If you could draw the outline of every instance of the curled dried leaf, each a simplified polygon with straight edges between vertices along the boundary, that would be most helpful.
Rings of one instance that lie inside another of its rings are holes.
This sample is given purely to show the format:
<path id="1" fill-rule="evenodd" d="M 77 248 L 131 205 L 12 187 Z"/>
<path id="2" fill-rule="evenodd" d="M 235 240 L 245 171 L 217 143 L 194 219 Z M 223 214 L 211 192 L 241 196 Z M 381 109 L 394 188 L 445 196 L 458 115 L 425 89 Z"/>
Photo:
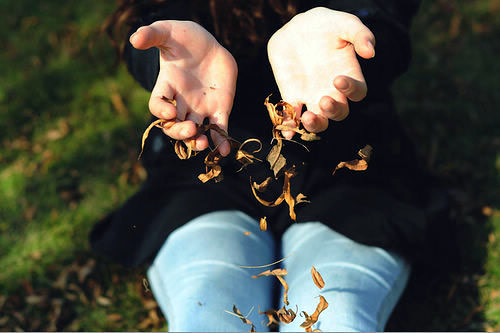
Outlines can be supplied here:
<path id="1" fill-rule="evenodd" d="M 363 171 L 367 169 L 368 165 L 366 161 L 364 160 L 352 160 L 350 161 L 340 162 L 335 169 L 332 174 L 333 175 L 334 175 L 336 171 L 340 169 L 345 167 L 349 169 L 350 170 L 359 171 Z"/>
<path id="2" fill-rule="evenodd" d="M 267 231 L 267 219 L 266 221 L 267 217 L 265 216 L 260 219 L 260 230 L 263 231 Z"/>
<path id="3" fill-rule="evenodd" d="M 206 168 L 206 173 L 198 176 L 199 180 L 204 183 L 212 179 L 213 179 L 217 182 L 221 181 L 223 178 L 221 165 L 220 167 L 219 162 L 223 157 L 215 150 L 209 153 L 208 153 L 204 161 Z"/>
<path id="4" fill-rule="evenodd" d="M 179 140 L 175 142 L 174 148 L 175 152 L 179 158 L 179 159 L 184 160 L 188 159 L 192 156 L 195 146 L 195 140 L 191 139 L 192 140 L 185 140 L 188 142 L 181 141 Z"/>
<path id="5" fill-rule="evenodd" d="M 235 157 L 238 162 L 242 164 L 242 166 L 239 171 L 246 167 L 246 166 L 255 162 L 256 161 L 262 161 L 259 159 L 252 155 L 258 152 L 262 149 L 262 144 L 260 140 L 256 139 L 248 139 L 242 143 L 236 153 L 236 157 Z M 253 142 L 257 142 L 259 144 L 258 148 L 257 148 L 250 153 L 244 150 L 243 147 L 248 144 Z"/>
<path id="6" fill-rule="evenodd" d="M 296 199 L 296 204 L 303 203 L 311 203 L 309 202 L 311 201 L 307 200 L 307 196 L 303 195 L 305 194 L 300 193 L 296 196 L 295 201 Z"/>
<path id="7" fill-rule="evenodd" d="M 251 235 L 251 232 L 249 231 L 247 231 L 243 233 L 245 236 Z"/>
<path id="8" fill-rule="evenodd" d="M 259 314 L 263 314 L 267 316 L 268 322 L 266 325 L 268 327 L 272 325 L 273 324 L 279 324 L 279 322 L 276 318 L 277 314 L 277 311 L 273 309 L 270 309 L 263 312 L 259 310 Z"/>
<path id="9" fill-rule="evenodd" d="M 318 271 L 316 270 L 314 266 L 313 265 L 311 270 L 312 278 L 316 286 L 320 289 L 322 289 L 325 285 L 324 281 L 322 277 Z"/>
<path id="10" fill-rule="evenodd" d="M 296 312 L 295 312 L 291 309 L 286 309 L 286 307 L 284 305 L 283 308 L 282 308 L 276 312 L 276 316 L 277 315 L 279 320 L 284 323 L 287 324 L 291 323 L 296 317 Z"/>
<path id="11" fill-rule="evenodd" d="M 139 160 L 141 158 L 144 148 L 145 142 L 149 134 L 153 127 L 157 127 L 167 129 L 174 125 L 176 123 L 173 120 L 169 121 L 161 119 L 156 119 L 158 120 L 153 121 L 147 128 L 143 134 L 142 138 L 141 147 L 141 151 L 138 157 Z"/>
<path id="12" fill-rule="evenodd" d="M 311 331 L 311 326 L 317 322 L 320 314 L 328 307 L 328 303 L 324 297 L 320 295 L 320 297 L 319 295 L 320 301 L 314 313 L 310 316 L 304 311 L 301 313 L 306 317 L 305 321 L 299 326 L 306 329 L 306 331 Z"/>
<path id="13" fill-rule="evenodd" d="M 279 115 L 274 104 L 269 102 L 269 99 L 271 95 L 269 95 L 265 100 L 264 104 L 268 110 L 269 116 L 274 127 L 275 126 L 282 124 L 284 117 L 281 115 Z"/>
<path id="14" fill-rule="evenodd" d="M 265 206 L 270 207 L 274 207 L 280 205 L 284 200 L 284 195 L 282 194 L 274 201 L 273 202 L 267 201 L 259 197 L 251 181 L 251 176 L 250 178 L 250 183 L 252 192 L 254 196 L 259 202 Z"/>
<path id="15" fill-rule="evenodd" d="M 294 209 L 296 202 L 295 203 L 295 198 L 291 195 L 290 184 L 290 178 L 292 178 L 296 173 L 293 167 L 290 169 L 285 171 L 283 190 L 284 199 L 287 204 L 288 204 L 289 208 L 289 212 L 290 218 L 294 221 L 296 221 L 296 214 Z"/>
<path id="16" fill-rule="evenodd" d="M 267 177 L 263 182 L 259 183 L 253 182 L 253 186 L 257 191 L 262 192 L 266 191 L 268 186 L 272 180 L 272 177 Z"/>
<path id="17" fill-rule="evenodd" d="M 371 145 L 366 145 L 366 146 L 359 150 L 358 153 L 358 154 L 364 161 L 369 162 L 373 149 Z"/>

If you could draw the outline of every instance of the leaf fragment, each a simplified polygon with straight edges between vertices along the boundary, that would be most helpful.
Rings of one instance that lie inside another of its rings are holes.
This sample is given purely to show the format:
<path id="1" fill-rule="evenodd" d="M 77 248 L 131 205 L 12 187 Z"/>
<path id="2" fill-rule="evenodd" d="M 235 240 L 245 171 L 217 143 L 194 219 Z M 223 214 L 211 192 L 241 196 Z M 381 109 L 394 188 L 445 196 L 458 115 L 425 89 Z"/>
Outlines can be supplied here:
<path id="1" fill-rule="evenodd" d="M 251 321 L 241 313 L 239 309 L 233 303 L 233 312 L 236 316 L 240 318 L 244 324 L 251 325 L 250 333 L 251 332 L 256 332 L 255 327 L 252 321 Z M 228 313 L 230 313 L 229 311 Z"/>
<path id="2" fill-rule="evenodd" d="M 250 176 L 250 183 L 252 192 L 254 196 L 259 202 L 265 206 L 270 207 L 274 207 L 280 205 L 284 200 L 284 195 L 282 194 L 276 199 L 273 202 L 267 201 L 259 197 L 253 184 Z"/>
<path id="3" fill-rule="evenodd" d="M 325 286 L 324 280 L 323 279 L 319 272 L 316 270 L 314 266 L 312 266 L 311 271 L 313 281 L 318 288 L 321 289 Z"/>
<path id="4" fill-rule="evenodd" d="M 358 151 L 358 154 L 364 161 L 369 162 L 373 149 L 374 148 L 370 145 L 365 145 L 365 147 L 364 147 Z"/>
<path id="5" fill-rule="evenodd" d="M 242 164 L 242 166 L 239 171 L 240 171 L 250 164 L 254 163 L 256 161 L 262 161 L 259 159 L 252 155 L 258 152 L 262 149 L 262 144 L 260 140 L 253 138 L 252 139 L 248 139 L 243 142 L 239 147 L 236 153 L 235 157 L 238 162 Z M 243 147 L 252 142 L 256 142 L 259 144 L 258 148 L 254 150 L 250 153 L 244 150 Z"/>
<path id="6" fill-rule="evenodd" d="M 295 312 L 291 309 L 286 309 L 286 307 L 284 305 L 283 308 L 282 308 L 276 312 L 277 315 L 279 320 L 284 323 L 287 324 L 291 323 L 296 317 L 296 312 Z"/>
<path id="7" fill-rule="evenodd" d="M 220 182 L 223 178 L 222 169 L 219 163 L 222 157 L 218 151 L 214 150 L 207 154 L 205 158 L 204 163 L 206 167 L 206 173 L 198 175 L 198 179 L 204 183 L 212 179 L 216 182 Z"/>
<path id="8" fill-rule="evenodd" d="M 153 127 L 157 127 L 165 129 L 167 129 L 171 127 L 175 124 L 175 121 L 171 120 L 171 121 L 160 119 L 158 119 L 154 121 L 148 126 L 143 134 L 142 138 L 141 147 L 141 151 L 138 157 L 138 161 L 142 155 L 144 148 L 145 142 L 149 134 Z"/>
<path id="9" fill-rule="evenodd" d="M 267 231 L 267 219 L 266 221 L 267 217 L 265 216 L 260 219 L 260 230 L 263 231 Z"/>
<path id="10" fill-rule="evenodd" d="M 251 232 L 249 231 L 247 231 L 243 233 L 245 236 L 251 235 Z"/>
<path id="11" fill-rule="evenodd" d="M 283 276 L 288 274 L 287 270 L 285 269 L 275 269 L 273 270 L 267 270 L 257 275 L 252 276 L 252 278 L 258 278 L 262 276 Z"/>
<path id="12" fill-rule="evenodd" d="M 273 309 L 270 309 L 263 312 L 259 310 L 259 314 L 263 314 L 267 316 L 268 322 L 266 325 L 268 327 L 272 325 L 273 324 L 279 324 L 279 322 L 276 318 L 276 315 L 277 311 Z"/>
<path id="13" fill-rule="evenodd" d="M 263 182 L 259 183 L 254 182 L 253 185 L 253 186 L 257 191 L 262 192 L 266 191 L 268 186 L 272 180 L 272 177 L 267 177 Z"/>
<path id="14" fill-rule="evenodd" d="M 350 170 L 359 171 L 363 171 L 367 169 L 368 165 L 366 161 L 364 160 L 350 160 L 352 161 L 348 161 L 340 162 L 335 169 L 332 174 L 333 175 L 334 175 L 336 171 L 340 169 L 345 167 Z"/>
<path id="15" fill-rule="evenodd" d="M 299 326 L 306 329 L 306 332 L 311 332 L 311 326 L 317 322 L 320 314 L 328 307 L 328 303 L 324 297 L 320 295 L 320 297 L 319 295 L 320 301 L 314 313 L 310 316 L 304 311 L 303 310 L 302 313 L 305 317 L 305 321 Z"/>
<path id="16" fill-rule="evenodd" d="M 282 151 L 283 144 L 281 139 L 278 139 L 276 144 L 272 147 L 266 158 L 270 165 L 270 167 L 273 172 L 275 177 L 277 177 L 279 173 L 286 165 L 286 161 L 285 157 L 281 154 L 281 149 Z"/>

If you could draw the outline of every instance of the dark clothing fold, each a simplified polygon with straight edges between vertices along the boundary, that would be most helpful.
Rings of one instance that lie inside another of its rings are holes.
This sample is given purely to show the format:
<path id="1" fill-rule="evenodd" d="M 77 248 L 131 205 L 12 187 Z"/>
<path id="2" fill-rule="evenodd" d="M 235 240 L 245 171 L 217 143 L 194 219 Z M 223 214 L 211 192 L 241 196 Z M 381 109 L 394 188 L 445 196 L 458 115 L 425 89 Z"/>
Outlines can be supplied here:
<path id="1" fill-rule="evenodd" d="M 427 175 L 421 170 L 413 145 L 400 123 L 392 102 L 390 86 L 394 79 L 407 69 L 411 54 L 408 33 L 409 24 L 418 7 L 418 1 L 334 0 L 328 1 L 301 1 L 301 12 L 317 6 L 349 12 L 359 17 L 375 35 L 377 42 L 375 59 L 359 59 L 369 88 L 368 95 L 362 102 L 350 103 L 350 115 L 342 122 L 331 122 L 327 131 L 320 133 L 321 140 L 305 143 L 310 151 L 292 142 L 285 142 L 284 154 L 290 164 L 296 164 L 298 173 L 292 180 L 292 194 L 304 193 L 311 202 L 296 205 L 297 222 L 320 221 L 357 242 L 397 251 L 410 260 L 419 261 L 427 234 L 429 218 L 424 212 L 429 200 Z M 291 223 L 286 204 L 270 209 L 258 203 L 251 193 L 249 178 L 259 182 L 271 175 L 267 162 L 255 164 L 240 172 L 238 164 L 230 157 L 223 160 L 224 181 L 201 183 L 196 176 L 204 171 L 203 159 L 206 153 L 202 153 L 189 160 L 179 160 L 174 152 L 172 141 L 158 129 L 153 129 L 147 141 L 142 159 L 149 176 L 140 190 L 119 209 L 108 216 L 95 227 L 91 235 L 91 245 L 98 252 L 122 264 L 133 267 L 150 262 L 170 233 L 190 220 L 202 214 L 217 210 L 238 209 L 258 219 L 266 215 L 270 231 L 278 238 Z M 236 95 L 229 123 L 229 135 L 241 142 L 249 138 L 258 138 L 265 144 L 261 157 L 264 161 L 270 147 L 272 126 L 263 102 L 272 93 L 271 101 L 277 102 L 279 94 L 267 57 L 266 44 L 254 46 L 251 56 L 225 45 L 235 56 L 239 70 Z M 123 56 L 132 75 L 145 89 L 152 90 L 158 73 L 158 50 L 138 51 L 127 42 Z M 175 0 L 156 8 L 138 20 L 132 30 L 160 19 L 192 19 L 190 2 Z M 358 158 L 357 151 L 369 143 L 374 149 L 367 171 L 338 170 L 332 177 L 332 172 L 339 162 Z M 198 18 L 206 29 L 213 33 L 208 6 L 204 9 L 197 7 Z M 283 24 L 269 13 L 271 18 L 269 36 Z M 261 196 L 270 201 L 280 193 L 280 185 Z"/>

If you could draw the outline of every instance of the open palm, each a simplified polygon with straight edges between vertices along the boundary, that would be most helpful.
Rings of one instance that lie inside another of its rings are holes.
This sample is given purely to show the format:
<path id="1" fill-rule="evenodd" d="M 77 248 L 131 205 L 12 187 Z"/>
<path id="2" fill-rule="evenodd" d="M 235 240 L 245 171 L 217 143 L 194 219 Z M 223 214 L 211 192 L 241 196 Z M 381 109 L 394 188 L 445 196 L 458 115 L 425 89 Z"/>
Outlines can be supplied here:
<path id="1" fill-rule="evenodd" d="M 149 101 L 149 108 L 152 114 L 159 118 L 177 121 L 170 129 L 164 129 L 165 134 L 177 140 L 183 140 L 193 138 L 197 133 L 197 124 L 201 124 L 207 118 L 211 124 L 215 124 L 227 132 L 228 128 L 228 120 L 231 110 L 235 93 L 237 72 L 237 66 L 233 57 L 225 48 L 221 46 L 211 34 L 198 24 L 190 21 L 179 21 L 168 20 L 154 22 L 153 24 L 139 28 L 130 38 L 131 44 L 138 49 L 147 49 L 156 46 L 160 51 L 160 71 Z M 230 152 L 230 146 L 226 139 L 214 131 L 211 131 L 211 136 L 220 153 L 224 156 Z M 208 148 L 208 138 L 204 135 L 200 135 L 195 142 L 196 151 Z M 174 99 L 176 103 L 175 107 L 168 99 Z"/>
<path id="2" fill-rule="evenodd" d="M 359 63 L 356 57 L 356 53 L 365 58 L 370 58 L 374 56 L 374 37 L 370 30 L 354 15 L 325 8 L 318 7 L 296 16 L 273 35 L 268 44 L 268 54 L 275 78 L 283 99 L 293 105 L 305 128 L 312 132 L 319 132 L 325 130 L 328 126 L 328 119 L 341 120 L 348 116 L 348 100 L 358 101 L 366 97 L 367 87 Z M 287 138 L 292 136 L 293 132 L 287 131 L 283 133 Z M 307 111 L 300 115 L 303 104 L 307 107 Z M 292 127 L 294 122 L 288 122 Z"/>

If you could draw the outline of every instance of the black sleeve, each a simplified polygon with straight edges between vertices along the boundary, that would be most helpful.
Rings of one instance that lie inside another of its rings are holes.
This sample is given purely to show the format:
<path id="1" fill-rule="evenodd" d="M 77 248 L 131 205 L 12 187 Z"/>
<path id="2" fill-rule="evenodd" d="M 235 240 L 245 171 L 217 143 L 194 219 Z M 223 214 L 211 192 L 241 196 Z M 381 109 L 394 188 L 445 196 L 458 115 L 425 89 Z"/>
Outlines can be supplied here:
<path id="1" fill-rule="evenodd" d="M 413 17 L 419 9 L 420 0 L 326 0 L 322 3 L 328 8 L 351 13 L 359 17 L 364 24 L 374 33 L 376 40 L 376 55 L 374 59 L 367 60 L 359 58 L 366 79 L 372 93 L 380 89 L 387 89 L 394 79 L 406 71 L 409 65 L 411 56 L 411 49 L 409 35 L 410 24 Z"/>

